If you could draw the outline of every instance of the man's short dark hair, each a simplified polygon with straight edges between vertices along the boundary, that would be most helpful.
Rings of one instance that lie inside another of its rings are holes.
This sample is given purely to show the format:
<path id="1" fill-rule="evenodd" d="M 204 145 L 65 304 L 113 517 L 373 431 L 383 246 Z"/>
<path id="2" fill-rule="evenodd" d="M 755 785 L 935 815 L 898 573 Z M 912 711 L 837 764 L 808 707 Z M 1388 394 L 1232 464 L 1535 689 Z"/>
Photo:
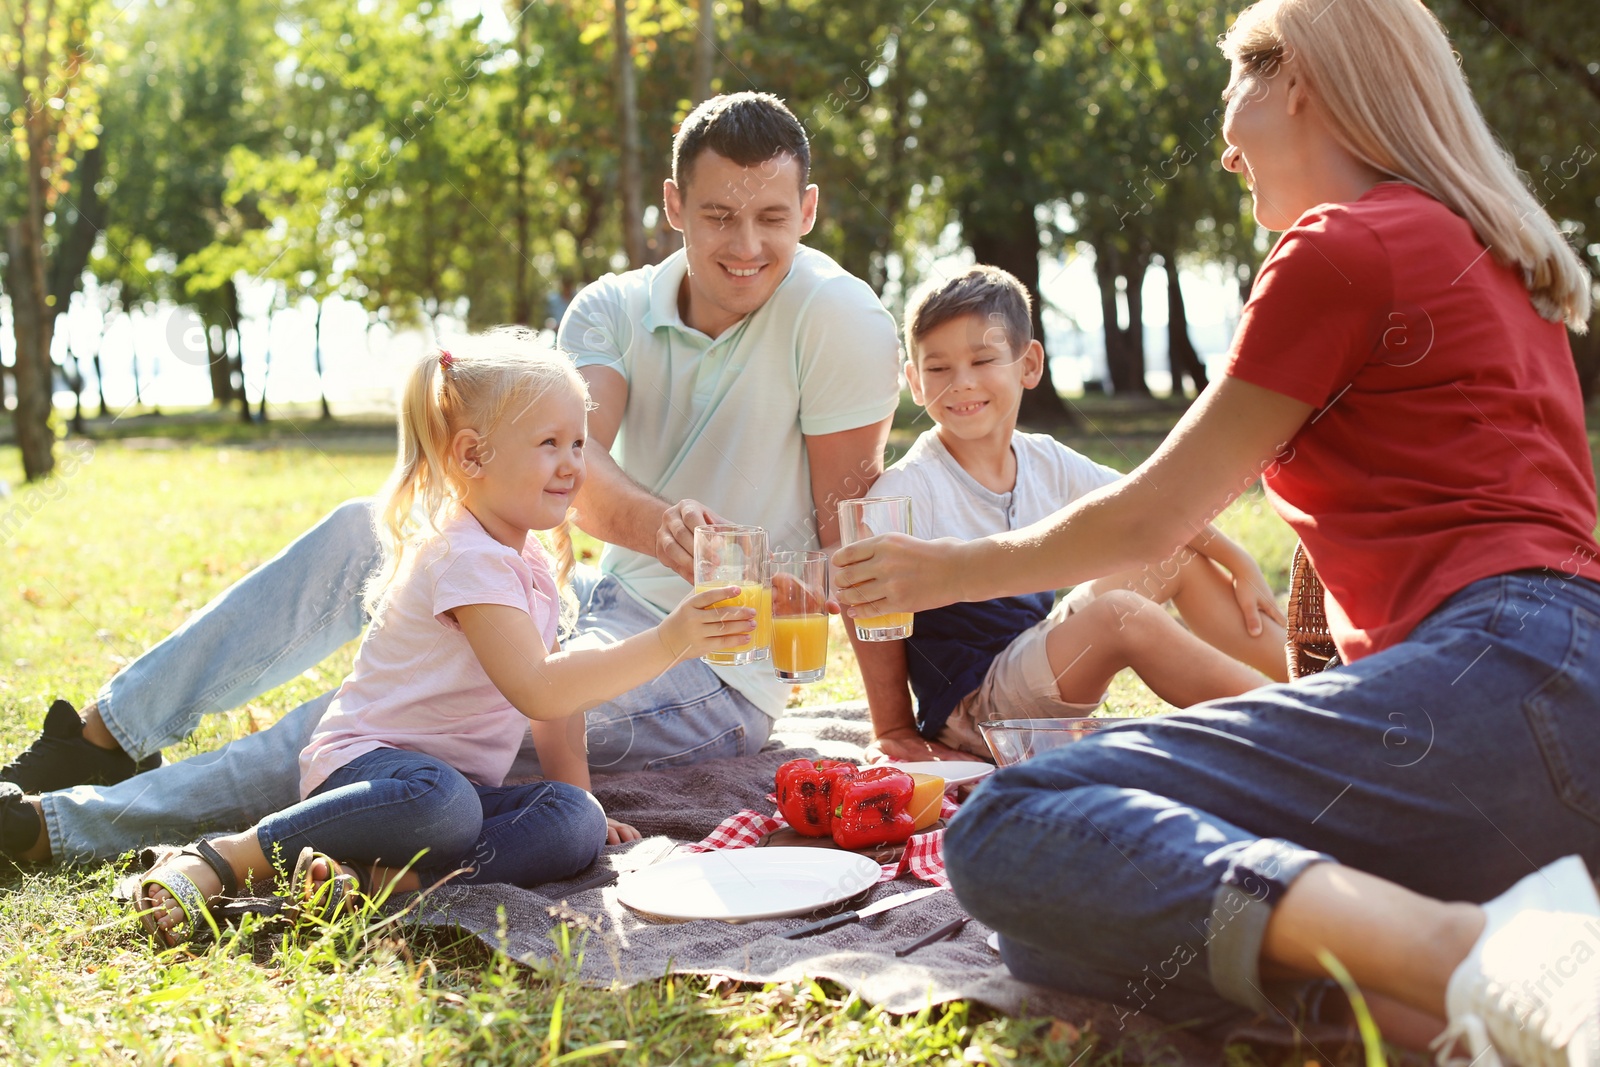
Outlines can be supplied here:
<path id="1" fill-rule="evenodd" d="M 809 180 L 810 151 L 806 134 L 799 121 L 780 98 L 768 93 L 746 91 L 715 96 L 701 103 L 684 119 L 673 141 L 672 179 L 680 190 L 687 186 L 695 158 L 709 149 L 741 166 L 748 167 L 763 163 L 785 153 L 794 157 L 800 166 L 800 186 L 803 191 Z"/>
<path id="2" fill-rule="evenodd" d="M 971 315 L 1004 329 L 1008 345 L 1013 355 L 1019 354 L 1032 340 L 1031 299 L 1027 290 L 1015 276 L 997 267 L 979 264 L 960 276 L 924 290 L 913 302 L 905 314 L 906 350 L 914 362 L 918 361 L 917 343 L 938 327 L 961 316 Z"/>

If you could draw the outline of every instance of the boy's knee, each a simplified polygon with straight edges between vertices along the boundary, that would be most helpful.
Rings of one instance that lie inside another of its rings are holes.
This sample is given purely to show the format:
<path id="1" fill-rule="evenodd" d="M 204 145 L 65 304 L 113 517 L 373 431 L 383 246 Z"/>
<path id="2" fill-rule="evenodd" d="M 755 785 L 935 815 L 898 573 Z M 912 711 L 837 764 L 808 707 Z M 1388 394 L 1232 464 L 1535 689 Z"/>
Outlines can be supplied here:
<path id="1" fill-rule="evenodd" d="M 1162 607 L 1148 598 L 1132 590 L 1120 589 L 1110 591 L 1098 597 L 1084 609 L 1083 614 L 1088 615 L 1102 634 L 1112 637 L 1126 637 L 1142 636 L 1155 627 L 1159 627 L 1171 621 Z"/>

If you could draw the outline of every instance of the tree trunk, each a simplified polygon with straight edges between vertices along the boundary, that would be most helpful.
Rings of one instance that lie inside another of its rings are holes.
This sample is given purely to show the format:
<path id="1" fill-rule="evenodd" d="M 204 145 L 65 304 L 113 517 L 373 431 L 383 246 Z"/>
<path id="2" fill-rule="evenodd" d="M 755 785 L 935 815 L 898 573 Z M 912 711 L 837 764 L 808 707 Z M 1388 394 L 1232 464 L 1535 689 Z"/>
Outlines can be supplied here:
<path id="1" fill-rule="evenodd" d="M 98 418 L 104 419 L 109 417 L 109 410 L 104 391 L 104 376 L 101 356 L 104 349 L 108 309 L 102 309 L 100 329 L 96 344 L 94 353 L 91 360 L 96 376 L 97 395 L 99 408 Z"/>
<path id="2" fill-rule="evenodd" d="M 1115 253 L 1109 248 L 1097 245 L 1095 249 L 1095 271 L 1100 299 L 1103 327 L 1106 370 L 1106 385 L 1111 393 L 1122 392 L 1126 360 L 1124 354 L 1124 334 L 1119 325 L 1119 314 L 1116 296 L 1116 280 L 1118 276 Z"/>
<path id="3" fill-rule="evenodd" d="M 328 400 L 326 394 L 321 339 L 321 330 L 325 301 L 318 299 L 314 330 L 314 354 L 315 368 L 319 384 L 319 395 L 322 420 L 328 420 L 332 418 Z M 518 256 L 519 261 L 524 257 Z"/>
<path id="4" fill-rule="evenodd" d="M 245 424 L 250 424 L 254 421 L 248 399 L 245 378 L 242 332 L 237 325 L 231 331 L 234 341 L 234 354 L 230 361 L 230 366 L 236 374 L 235 383 L 235 397 L 239 405 L 239 421 Z"/>
<path id="5" fill-rule="evenodd" d="M 1004 232 L 983 228 L 963 222 L 964 233 L 978 262 L 997 266 L 1013 274 L 1027 289 L 1032 299 L 1032 335 L 1043 344 L 1042 303 L 1039 293 L 1039 258 L 1041 249 L 1038 226 L 1030 208 L 1013 216 Z M 1042 429 L 1071 425 L 1072 417 L 1055 387 L 1046 351 L 1043 375 L 1037 387 L 1023 393 L 1018 422 Z"/>
<path id="6" fill-rule="evenodd" d="M 272 359 L 270 336 L 270 331 L 264 353 L 264 363 L 261 390 L 256 418 L 257 422 L 264 424 L 268 421 L 267 404 L 267 394 L 270 375 L 270 367 Z"/>
<path id="7" fill-rule="evenodd" d="M 53 469 L 54 433 L 50 426 L 51 361 L 49 355 L 53 317 L 46 305 L 44 250 L 38 225 L 40 218 L 30 207 L 7 229 L 7 269 L 6 288 L 11 299 L 15 350 L 14 379 L 17 403 L 13 415 L 16 442 L 21 453 L 25 478 L 30 482 L 47 476 Z"/>
<path id="8" fill-rule="evenodd" d="M 97 392 L 99 408 L 98 417 L 103 419 L 109 417 L 109 412 L 104 390 L 104 379 L 100 352 L 98 348 L 92 359 L 97 379 Z M 102 342 L 104 336 L 102 332 Z"/>
<path id="9" fill-rule="evenodd" d="M 716 30 L 714 8 L 714 0 L 698 0 L 698 34 L 695 42 L 691 102 L 696 105 L 712 96 L 713 58 L 716 40 Z"/>
<path id="10" fill-rule="evenodd" d="M 1192 343 L 1187 326 L 1186 307 L 1181 288 L 1176 255 L 1169 252 L 1162 255 L 1167 281 L 1168 335 L 1169 366 L 1171 375 L 1171 396 L 1176 399 L 1184 398 L 1184 380 L 1188 381 L 1197 395 L 1205 389 L 1208 383 L 1204 364 Z"/>
<path id="11" fill-rule="evenodd" d="M 95 146 L 84 153 L 73 173 L 73 200 L 59 202 L 56 207 L 58 240 L 50 269 L 49 290 L 53 298 L 54 314 L 66 313 L 72 296 L 79 290 L 96 240 L 106 227 L 105 208 L 97 188 L 104 171 L 103 142 L 97 142 Z"/>
<path id="12" fill-rule="evenodd" d="M 530 99 L 530 80 L 529 55 L 532 46 L 530 18 L 518 18 L 517 39 L 518 66 L 517 70 L 515 119 L 513 125 L 514 202 L 512 206 L 518 253 L 515 258 L 510 322 L 536 328 L 543 323 L 533 323 L 532 297 L 528 276 L 528 252 L 531 229 L 529 202 L 530 196 L 527 184 L 529 132 L 527 128 L 527 111 Z"/>
<path id="13" fill-rule="evenodd" d="M 643 223 L 643 201 L 640 183 L 640 135 L 633 53 L 627 19 L 627 0 L 614 0 L 614 24 L 619 123 L 620 127 L 620 173 L 623 238 L 630 267 L 637 268 L 645 264 L 647 251 Z"/>
<path id="14" fill-rule="evenodd" d="M 1120 395 L 1150 396 L 1145 378 L 1145 359 L 1142 318 L 1142 281 L 1149 264 L 1150 254 L 1141 252 L 1129 253 L 1103 245 L 1096 245 L 1096 276 L 1099 284 L 1104 327 L 1108 379 L 1113 393 Z M 1127 326 L 1121 326 L 1116 299 L 1118 278 L 1123 281 L 1128 320 Z"/>
<path id="15" fill-rule="evenodd" d="M 66 346 L 66 354 L 71 363 L 71 369 L 68 383 L 74 393 L 74 413 L 69 424 L 71 432 L 81 435 L 85 433 L 82 396 L 85 383 L 80 360 L 68 342 Z"/>
<path id="16" fill-rule="evenodd" d="M 214 404 L 219 409 L 225 408 L 233 398 L 232 367 L 226 351 L 227 327 L 202 315 L 202 327 L 205 332 L 208 360 L 208 376 Z M 217 339 L 215 344 L 211 336 L 215 327 Z"/>
<path id="17" fill-rule="evenodd" d="M 1129 394 L 1139 396 L 1150 396 L 1146 375 L 1146 357 L 1142 316 L 1142 291 L 1144 277 L 1149 267 L 1150 255 L 1136 253 L 1131 258 L 1131 269 L 1125 276 L 1125 296 L 1128 312 L 1127 343 Z"/>
<path id="18" fill-rule="evenodd" d="M 267 404 L 267 398 L 272 358 L 271 339 L 271 325 L 273 317 L 273 311 L 270 306 L 267 311 L 264 331 L 263 372 L 261 383 L 261 388 L 256 419 L 259 423 L 264 424 L 268 421 Z"/>

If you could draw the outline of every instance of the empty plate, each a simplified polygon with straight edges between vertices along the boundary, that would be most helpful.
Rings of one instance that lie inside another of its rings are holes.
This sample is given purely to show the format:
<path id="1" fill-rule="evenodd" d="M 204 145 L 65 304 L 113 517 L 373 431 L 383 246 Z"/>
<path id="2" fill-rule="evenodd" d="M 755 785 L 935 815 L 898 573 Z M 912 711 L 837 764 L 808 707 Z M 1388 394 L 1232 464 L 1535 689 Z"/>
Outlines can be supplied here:
<path id="1" fill-rule="evenodd" d="M 625 905 L 652 916 L 678 921 L 704 919 L 739 922 L 803 915 L 853 897 L 874 885 L 880 879 L 881 867 L 871 859 L 851 852 L 809 848 L 801 849 L 745 849 L 699 853 L 667 861 L 621 877 L 617 895 Z"/>
<path id="2" fill-rule="evenodd" d="M 949 788 L 975 781 L 986 776 L 994 771 L 994 765 L 982 762 L 950 760 L 945 761 L 912 762 L 904 763 L 894 762 L 886 765 L 907 772 L 935 776 L 944 778 Z"/>

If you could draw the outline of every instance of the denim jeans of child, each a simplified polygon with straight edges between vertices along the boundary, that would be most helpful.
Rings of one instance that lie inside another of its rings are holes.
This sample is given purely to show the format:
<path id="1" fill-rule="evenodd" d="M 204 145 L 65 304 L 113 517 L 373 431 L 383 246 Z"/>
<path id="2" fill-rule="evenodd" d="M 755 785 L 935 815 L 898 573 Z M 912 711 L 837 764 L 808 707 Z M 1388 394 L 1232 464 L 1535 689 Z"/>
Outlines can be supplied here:
<path id="1" fill-rule="evenodd" d="M 128 753 L 140 758 L 187 737 L 206 715 L 231 709 L 294 678 L 360 634 L 366 623 L 360 590 L 380 560 L 369 501 L 343 503 L 273 559 L 237 582 L 106 684 L 95 698 L 108 729 Z M 88 863 L 150 844 L 187 840 L 209 832 L 240 829 L 299 801 L 298 756 L 332 698 L 331 691 L 295 709 L 270 728 L 109 787 L 80 786 L 41 798 L 52 854 L 59 863 Z M 698 660 L 681 663 L 652 682 L 587 712 L 590 765 L 598 772 L 655 769 L 754 753 L 766 742 L 772 720 Z M 655 625 L 658 619 L 611 578 L 581 567 L 572 578 L 581 611 L 569 645 L 615 642 Z M 507 780 L 516 781 L 539 773 L 531 742 L 525 744 Z"/>
<path id="2" fill-rule="evenodd" d="M 1226 1026 L 1298 998 L 1296 988 L 1269 989 L 1260 978 L 1259 955 L 1271 910 L 1305 869 L 1318 862 L 1339 862 L 1437 899 L 1482 902 L 1555 858 L 1576 853 L 1600 873 L 1600 584 L 1532 570 L 1478 581 L 1447 600 L 1403 642 L 1347 666 L 1141 723 L 1121 725 L 995 773 L 963 807 L 945 836 L 945 857 L 956 895 L 974 916 L 1001 933 L 1002 957 L 1015 975 L 1111 1002 L 1122 1020 L 1147 1012 L 1161 1020 Z"/>
<path id="3" fill-rule="evenodd" d="M 450 874 L 460 883 L 499 882 L 528 886 L 569 877 L 592 863 L 605 843 L 607 831 L 602 807 L 584 790 L 562 783 L 542 781 L 506 787 L 477 786 L 443 761 L 420 753 L 384 747 L 364 754 L 334 771 L 308 799 L 268 816 L 256 826 L 259 845 L 281 873 L 291 868 L 302 849 L 309 846 L 337 860 L 378 863 L 395 868 L 413 864 L 425 887 Z"/>

